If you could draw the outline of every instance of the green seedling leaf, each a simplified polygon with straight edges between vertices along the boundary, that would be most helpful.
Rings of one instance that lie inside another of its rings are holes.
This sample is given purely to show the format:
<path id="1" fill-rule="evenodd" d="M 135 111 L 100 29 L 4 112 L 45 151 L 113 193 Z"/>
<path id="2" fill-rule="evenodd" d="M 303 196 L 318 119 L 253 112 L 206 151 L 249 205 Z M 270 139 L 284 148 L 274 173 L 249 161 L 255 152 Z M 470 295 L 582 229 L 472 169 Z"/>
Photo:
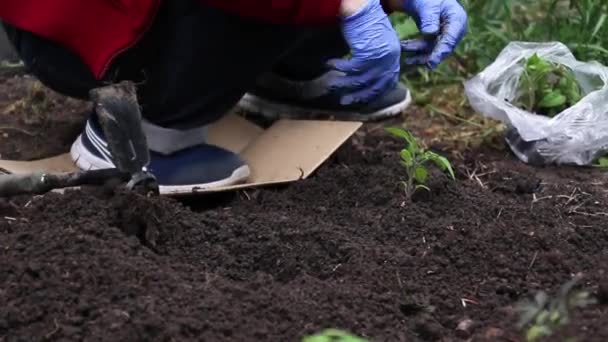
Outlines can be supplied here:
<path id="1" fill-rule="evenodd" d="M 430 160 L 434 162 L 437 167 L 442 171 L 447 173 L 452 179 L 455 179 L 455 174 L 451 165 L 451 164 L 447 158 L 436 153 L 429 151 L 428 150 L 427 155 L 428 155 Z"/>
<path id="2" fill-rule="evenodd" d="M 560 322 L 562 318 L 559 311 L 554 311 L 550 313 L 549 317 L 549 321 L 552 323 L 556 324 Z"/>
<path id="3" fill-rule="evenodd" d="M 367 340 L 344 331 L 336 329 L 326 329 L 320 333 L 310 336 L 304 337 L 301 342 L 368 342 Z"/>
<path id="4" fill-rule="evenodd" d="M 428 170 L 425 168 L 421 166 L 419 166 L 415 169 L 414 174 L 414 178 L 418 184 L 425 184 L 428 178 Z"/>
<path id="5" fill-rule="evenodd" d="M 413 166 L 414 162 L 412 154 L 409 150 L 405 150 L 405 149 L 400 152 L 400 153 L 402 164 L 407 167 L 409 167 Z"/>
<path id="6" fill-rule="evenodd" d="M 536 65 L 538 65 L 541 61 L 541 60 L 537 53 L 535 53 L 527 59 L 526 66 L 531 70 L 535 70 Z"/>
<path id="7" fill-rule="evenodd" d="M 547 327 L 543 326 L 536 326 L 536 325 L 529 328 L 526 334 L 526 339 L 527 341 L 532 342 L 536 341 L 541 338 L 547 336 L 551 334 L 551 332 Z"/>
<path id="8" fill-rule="evenodd" d="M 424 185 L 420 185 L 420 184 L 415 187 L 416 190 L 421 189 L 425 190 L 430 192 L 431 191 L 430 188 Z"/>
<path id="9" fill-rule="evenodd" d="M 558 82 L 558 87 L 563 90 L 570 88 L 571 84 L 570 85 L 569 78 L 567 77 L 561 77 Z M 549 86 L 548 88 L 550 89 Z"/>
<path id="10" fill-rule="evenodd" d="M 569 104 L 572 105 L 576 104 L 577 103 L 581 100 L 582 96 L 578 90 L 579 89 L 569 89 L 566 93 L 567 99 Z"/>
<path id="11" fill-rule="evenodd" d="M 386 129 L 387 132 L 392 135 L 403 139 L 407 142 L 408 146 L 409 149 L 412 150 L 417 151 L 418 149 L 418 145 L 415 139 L 412 134 L 408 131 L 400 128 L 395 127 L 391 127 Z"/>
<path id="12" fill-rule="evenodd" d="M 567 101 L 567 99 L 565 95 L 563 95 L 559 90 L 555 90 L 550 93 L 544 96 L 538 104 L 538 107 L 543 108 L 553 108 L 558 107 L 564 105 Z"/>

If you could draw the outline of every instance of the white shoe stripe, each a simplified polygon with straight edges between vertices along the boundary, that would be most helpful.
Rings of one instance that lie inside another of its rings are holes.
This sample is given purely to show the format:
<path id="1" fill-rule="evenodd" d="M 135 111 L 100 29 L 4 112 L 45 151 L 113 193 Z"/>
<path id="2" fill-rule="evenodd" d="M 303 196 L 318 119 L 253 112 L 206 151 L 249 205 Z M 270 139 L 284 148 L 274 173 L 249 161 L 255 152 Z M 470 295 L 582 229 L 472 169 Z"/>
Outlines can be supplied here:
<path id="1" fill-rule="evenodd" d="M 91 132 L 89 127 L 86 127 L 85 131 L 86 137 L 93 146 L 94 149 L 96 149 L 103 159 L 107 160 L 108 159 L 108 155 L 107 151 L 103 148 L 101 144 Z"/>
<path id="2" fill-rule="evenodd" d="M 89 135 L 93 138 L 105 149 L 107 148 L 108 144 L 100 137 L 97 134 L 94 130 L 90 122 L 88 121 L 86 125 L 86 128 L 89 133 Z"/>
<path id="3" fill-rule="evenodd" d="M 93 129 L 87 121 L 87 124 L 85 130 L 87 137 L 98 151 L 99 151 L 102 156 L 106 161 L 111 162 L 111 154 L 107 148 L 107 143 L 105 142 L 96 134 L 95 133 Z"/>
<path id="4" fill-rule="evenodd" d="M 88 137 L 92 140 L 94 140 L 99 147 L 105 151 L 108 152 L 107 147 L 107 143 L 102 138 L 97 135 L 90 124 L 87 124 L 86 128 L 87 134 Z"/>

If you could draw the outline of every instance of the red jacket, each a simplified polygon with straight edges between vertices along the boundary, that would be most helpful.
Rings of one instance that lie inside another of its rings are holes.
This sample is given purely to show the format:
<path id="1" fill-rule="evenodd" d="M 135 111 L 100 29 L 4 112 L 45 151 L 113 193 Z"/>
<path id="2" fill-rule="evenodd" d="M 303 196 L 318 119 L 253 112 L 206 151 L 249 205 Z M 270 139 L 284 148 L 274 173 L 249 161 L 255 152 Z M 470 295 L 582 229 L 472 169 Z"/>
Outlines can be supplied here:
<path id="1" fill-rule="evenodd" d="M 149 27 L 162 0 L 0 0 L 0 19 L 17 27 L 34 33 L 63 45 L 79 55 L 97 78 L 101 78 L 114 57 L 134 45 Z M 204 4 L 226 10 L 247 17 L 259 19 L 270 23 L 302 25 L 321 25 L 333 23 L 337 17 L 341 0 L 197 0 Z M 185 1 L 183 0 L 166 0 L 170 1 Z"/>

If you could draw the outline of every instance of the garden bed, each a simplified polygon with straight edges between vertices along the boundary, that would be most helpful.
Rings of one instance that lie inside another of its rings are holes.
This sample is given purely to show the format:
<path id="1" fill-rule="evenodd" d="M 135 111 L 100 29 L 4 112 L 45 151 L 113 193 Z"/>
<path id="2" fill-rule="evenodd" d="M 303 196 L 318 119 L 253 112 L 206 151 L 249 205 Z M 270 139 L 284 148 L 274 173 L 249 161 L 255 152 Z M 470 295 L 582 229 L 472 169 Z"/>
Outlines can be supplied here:
<path id="1" fill-rule="evenodd" d="M 108 187 L 0 201 L 0 340 L 106 340 L 294 341 L 328 327 L 344 329 L 376 341 L 448 341 L 466 339 L 497 341 L 522 341 L 523 333 L 514 326 L 520 315 L 514 310 L 517 303 L 543 289 L 552 294 L 576 274 L 583 273 L 582 287 L 600 299 L 599 303 L 574 312 L 573 321 L 557 334 L 583 341 L 605 341 L 608 337 L 608 277 L 607 178 L 601 171 L 569 168 L 533 168 L 522 164 L 507 152 L 481 148 L 453 153 L 441 151 L 453 161 L 458 181 L 454 182 L 439 173 L 432 175 L 431 192 L 407 201 L 400 183 L 404 175 L 397 155 L 403 144 L 386 135 L 380 124 L 369 124 L 348 141 L 313 177 L 284 187 L 252 190 L 179 201 L 167 198 L 148 199 L 132 194 L 117 192 Z M 20 78 L 3 81 L 0 108 L 1 155 L 5 158 L 33 159 L 66 150 L 81 126 L 87 106 L 47 94 L 43 121 L 23 122 L 27 108 L 5 111 L 29 89 Z M 413 108 L 404 120 L 414 126 L 427 118 L 426 114 Z M 474 323 L 467 331 L 458 331 L 457 326 L 467 319 Z M 422 129 L 413 131 L 424 137 Z"/>

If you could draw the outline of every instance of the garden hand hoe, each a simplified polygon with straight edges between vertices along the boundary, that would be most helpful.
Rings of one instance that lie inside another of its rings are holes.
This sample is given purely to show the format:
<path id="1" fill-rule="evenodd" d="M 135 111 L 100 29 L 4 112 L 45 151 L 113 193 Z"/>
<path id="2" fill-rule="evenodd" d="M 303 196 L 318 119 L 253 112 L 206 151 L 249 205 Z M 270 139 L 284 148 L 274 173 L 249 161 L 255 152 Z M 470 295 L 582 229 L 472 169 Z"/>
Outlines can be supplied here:
<path id="1" fill-rule="evenodd" d="M 147 142 L 141 124 L 141 115 L 133 82 L 126 82 L 119 83 L 94 89 L 89 93 L 105 135 L 115 168 L 55 174 L 40 172 L 29 174 L 8 174 L 0 175 L 0 197 L 7 197 L 26 194 L 41 194 L 56 189 L 87 185 L 101 185 L 112 179 L 116 179 L 126 183 L 126 189 L 140 191 L 147 195 L 151 193 L 158 195 L 160 191 L 155 176 L 146 170 L 150 157 Z"/>

